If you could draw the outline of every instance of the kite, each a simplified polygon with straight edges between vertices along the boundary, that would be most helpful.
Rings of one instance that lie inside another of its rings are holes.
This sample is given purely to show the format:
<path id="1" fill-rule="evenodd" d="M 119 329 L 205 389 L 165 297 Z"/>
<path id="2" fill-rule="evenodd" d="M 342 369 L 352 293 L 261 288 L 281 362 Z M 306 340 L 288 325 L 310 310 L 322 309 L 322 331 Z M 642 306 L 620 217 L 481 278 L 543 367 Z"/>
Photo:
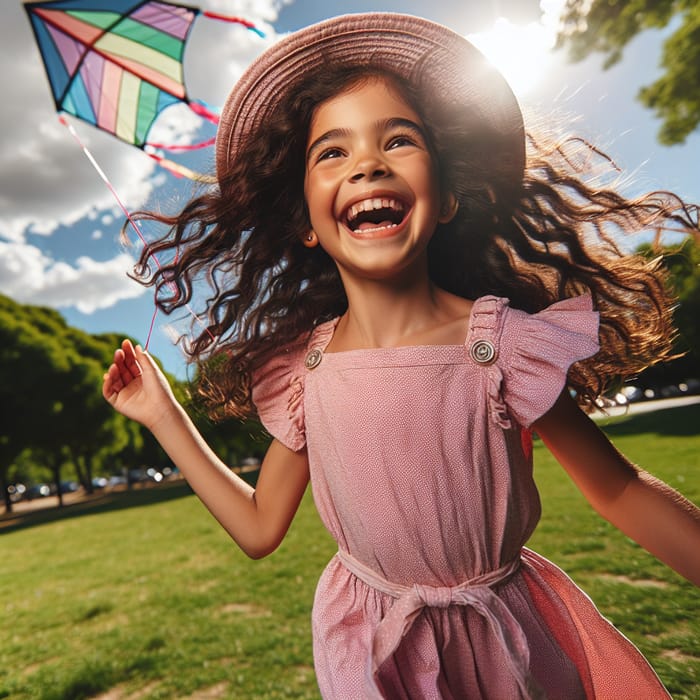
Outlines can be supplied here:
<path id="1" fill-rule="evenodd" d="M 198 144 L 173 146 L 147 141 L 150 128 L 164 109 L 176 103 L 183 103 L 204 119 L 217 123 L 219 115 L 201 101 L 190 100 L 185 89 L 182 62 L 185 46 L 192 24 L 199 13 L 213 19 L 239 23 L 259 35 L 264 36 L 250 21 L 237 17 L 230 17 L 184 5 L 152 0 L 57 0 L 52 2 L 28 2 L 24 4 L 43 60 L 57 110 L 85 121 L 141 149 L 174 174 L 195 179 L 209 179 L 161 156 L 159 150 L 191 150 L 211 145 L 213 138 Z"/>
<path id="2" fill-rule="evenodd" d="M 24 3 L 44 64 L 60 120 L 68 129 L 110 191 L 144 246 L 148 243 L 107 176 L 61 112 L 85 121 L 142 150 L 176 176 L 213 183 L 214 178 L 197 173 L 162 156 L 160 150 L 186 151 L 213 145 L 214 138 L 197 144 L 170 146 L 148 141 L 149 131 L 161 112 L 173 104 L 184 104 L 204 119 L 218 124 L 218 114 L 201 101 L 189 99 L 184 83 L 182 60 L 188 36 L 194 21 L 199 14 L 217 20 L 238 23 L 262 37 L 263 33 L 249 21 L 179 4 L 154 0 L 56 0 Z M 147 350 L 157 312 L 156 305 L 145 345 Z M 185 305 L 196 320 L 197 315 Z"/>

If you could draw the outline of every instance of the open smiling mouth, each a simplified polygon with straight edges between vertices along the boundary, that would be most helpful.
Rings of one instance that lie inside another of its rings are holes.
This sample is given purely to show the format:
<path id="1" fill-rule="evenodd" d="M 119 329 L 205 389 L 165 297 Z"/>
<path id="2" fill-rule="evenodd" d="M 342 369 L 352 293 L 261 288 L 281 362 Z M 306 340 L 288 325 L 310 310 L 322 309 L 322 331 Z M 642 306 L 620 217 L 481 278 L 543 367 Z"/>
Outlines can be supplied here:
<path id="1" fill-rule="evenodd" d="M 358 202 L 350 206 L 345 215 L 345 222 L 348 228 L 355 233 L 368 232 L 395 227 L 402 223 L 408 209 L 407 205 L 397 199 L 384 197 L 377 197 Z"/>

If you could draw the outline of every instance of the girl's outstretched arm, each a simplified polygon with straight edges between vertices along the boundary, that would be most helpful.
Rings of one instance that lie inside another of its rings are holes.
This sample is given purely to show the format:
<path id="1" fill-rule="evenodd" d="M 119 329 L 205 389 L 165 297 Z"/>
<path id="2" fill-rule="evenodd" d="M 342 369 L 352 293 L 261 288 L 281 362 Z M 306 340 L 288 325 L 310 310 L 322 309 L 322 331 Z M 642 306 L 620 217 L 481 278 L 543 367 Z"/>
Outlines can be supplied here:
<path id="1" fill-rule="evenodd" d="M 166 378 L 149 355 L 126 340 L 115 353 L 114 360 L 104 377 L 103 395 L 112 406 L 124 415 L 141 423 L 150 430 L 206 506 L 246 554 L 256 559 L 272 552 L 282 540 L 298 507 L 309 479 L 306 451 L 294 452 L 274 439 L 263 461 L 255 490 L 235 474 L 213 453 L 173 394 Z"/>
<path id="2" fill-rule="evenodd" d="M 672 488 L 634 465 L 619 452 L 590 418 L 583 413 L 565 390 L 554 405 L 533 427 L 597 512 L 627 535 L 680 574 L 700 586 L 700 510 Z"/>

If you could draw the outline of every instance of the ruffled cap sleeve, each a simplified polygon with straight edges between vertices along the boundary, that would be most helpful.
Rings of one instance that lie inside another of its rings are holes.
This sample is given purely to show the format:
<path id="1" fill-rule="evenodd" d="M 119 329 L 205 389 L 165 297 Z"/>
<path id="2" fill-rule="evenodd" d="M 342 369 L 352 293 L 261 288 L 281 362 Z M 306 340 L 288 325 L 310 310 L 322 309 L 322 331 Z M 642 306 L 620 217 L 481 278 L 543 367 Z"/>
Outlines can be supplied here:
<path id="1" fill-rule="evenodd" d="M 515 309 L 507 308 L 503 316 L 501 347 L 508 351 L 502 366 L 503 377 L 502 396 L 508 413 L 522 426 L 528 427 L 552 407 L 566 384 L 567 373 L 573 363 L 593 356 L 599 349 L 598 334 L 599 314 L 592 310 L 592 301 L 590 295 L 582 295 L 555 303 L 538 313 L 531 315 Z"/>
<path id="2" fill-rule="evenodd" d="M 280 442 L 295 452 L 306 446 L 304 403 L 304 387 L 305 377 L 308 370 L 305 362 L 313 350 L 322 350 L 329 341 L 334 329 L 333 321 L 320 325 L 313 331 L 308 341 L 298 341 L 282 349 L 253 373 L 252 390 L 252 400 L 260 420 L 267 431 Z"/>

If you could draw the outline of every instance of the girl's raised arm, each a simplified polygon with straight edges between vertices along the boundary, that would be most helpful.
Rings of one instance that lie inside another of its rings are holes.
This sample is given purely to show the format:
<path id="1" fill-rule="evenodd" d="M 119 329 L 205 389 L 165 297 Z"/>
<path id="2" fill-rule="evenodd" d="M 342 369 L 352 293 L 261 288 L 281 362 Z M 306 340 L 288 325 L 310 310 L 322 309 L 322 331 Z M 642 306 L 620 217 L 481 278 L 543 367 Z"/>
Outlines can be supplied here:
<path id="1" fill-rule="evenodd" d="M 655 556 L 695 584 L 700 586 L 700 510 L 672 488 L 634 465 L 619 452 L 591 419 L 582 412 L 565 389 L 554 406 L 532 426 L 598 513 Z"/>
<path id="2" fill-rule="evenodd" d="M 141 423 L 150 430 L 209 510 L 246 554 L 253 558 L 259 558 L 272 552 L 282 540 L 298 507 L 309 479 L 306 451 L 294 452 L 273 439 L 263 462 L 255 490 L 235 474 L 214 454 L 174 396 L 166 378 L 148 354 L 127 340 L 115 353 L 114 361 L 104 376 L 103 395 L 112 406 L 124 415 Z"/>

